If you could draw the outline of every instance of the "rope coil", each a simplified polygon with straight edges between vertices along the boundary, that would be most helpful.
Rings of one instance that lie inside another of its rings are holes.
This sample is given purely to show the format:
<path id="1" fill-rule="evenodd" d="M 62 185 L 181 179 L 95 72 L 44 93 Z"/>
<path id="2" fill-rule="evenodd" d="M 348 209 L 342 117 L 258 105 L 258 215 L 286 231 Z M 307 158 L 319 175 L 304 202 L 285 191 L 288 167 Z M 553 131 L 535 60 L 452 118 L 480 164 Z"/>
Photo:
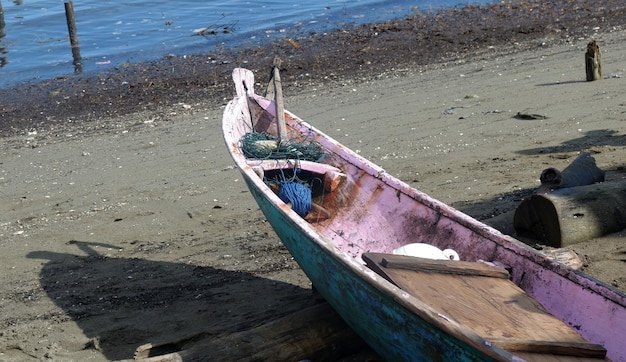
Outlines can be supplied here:
<path id="1" fill-rule="evenodd" d="M 292 209 L 300 216 L 304 218 L 310 211 L 312 206 L 311 205 L 311 189 L 305 185 L 297 182 L 282 182 L 278 196 L 283 202 L 292 204 Z"/>

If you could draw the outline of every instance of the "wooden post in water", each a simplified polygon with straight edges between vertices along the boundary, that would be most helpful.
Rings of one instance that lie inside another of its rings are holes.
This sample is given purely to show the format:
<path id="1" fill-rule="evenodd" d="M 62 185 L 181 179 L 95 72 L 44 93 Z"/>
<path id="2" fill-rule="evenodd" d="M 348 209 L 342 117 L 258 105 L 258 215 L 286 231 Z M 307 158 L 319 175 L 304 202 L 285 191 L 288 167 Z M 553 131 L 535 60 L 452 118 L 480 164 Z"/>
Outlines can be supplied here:
<path id="1" fill-rule="evenodd" d="M 65 7 L 66 18 L 68 29 L 71 46 L 72 54 L 74 59 L 73 63 L 75 67 L 75 72 L 81 72 L 82 70 L 81 58 L 75 22 L 73 3 L 74 2 L 70 1 L 64 3 Z"/>
<path id="2" fill-rule="evenodd" d="M 6 36 L 5 29 L 6 24 L 5 23 L 4 13 L 2 5 L 1 0 L 0 1 L 0 68 L 4 68 L 8 63 L 6 54 L 7 52 L 6 48 L 2 46 L 2 41 L 5 36 Z"/>
<path id="3" fill-rule="evenodd" d="M 586 81 L 592 81 L 601 79 L 601 55 L 600 51 L 599 46 L 595 40 L 594 40 L 587 44 L 587 50 L 585 55 L 586 77 Z"/>
<path id="4" fill-rule="evenodd" d="M 4 37 L 5 35 L 5 25 L 4 13 L 2 5 L 1 0 L 0 1 L 0 38 Z"/>

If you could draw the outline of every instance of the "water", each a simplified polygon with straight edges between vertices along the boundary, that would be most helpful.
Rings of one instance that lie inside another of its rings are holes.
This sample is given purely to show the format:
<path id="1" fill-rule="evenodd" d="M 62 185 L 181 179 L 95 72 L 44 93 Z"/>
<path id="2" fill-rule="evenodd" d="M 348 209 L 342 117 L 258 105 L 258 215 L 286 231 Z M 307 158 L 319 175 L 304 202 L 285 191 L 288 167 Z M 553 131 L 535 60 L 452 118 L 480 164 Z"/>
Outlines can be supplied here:
<path id="1" fill-rule="evenodd" d="M 180 55 L 211 51 L 221 47 L 254 46 L 277 36 L 301 36 L 311 32 L 332 30 L 345 24 L 362 23 L 392 19 L 413 13 L 417 7 L 422 11 L 469 2 L 454 0 L 318 0 L 296 4 L 291 0 L 248 0 L 168 1 L 162 0 L 146 1 L 77 0 L 73 2 L 81 57 L 80 66 L 82 72 L 105 70 L 123 63 L 155 60 L 170 54 Z M 62 75 L 71 74 L 77 70 L 73 62 L 63 1 L 39 0 L 0 0 L 0 89 L 22 81 L 40 80 Z M 486 0 L 471 1 L 485 4 Z"/>

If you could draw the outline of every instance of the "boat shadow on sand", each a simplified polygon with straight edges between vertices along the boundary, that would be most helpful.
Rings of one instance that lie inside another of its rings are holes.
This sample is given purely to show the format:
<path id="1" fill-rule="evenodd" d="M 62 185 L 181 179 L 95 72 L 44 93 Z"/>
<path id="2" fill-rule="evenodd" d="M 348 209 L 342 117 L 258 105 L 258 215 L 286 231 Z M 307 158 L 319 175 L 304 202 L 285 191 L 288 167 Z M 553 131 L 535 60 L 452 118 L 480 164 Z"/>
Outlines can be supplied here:
<path id="1" fill-rule="evenodd" d="M 572 152 L 579 152 L 593 147 L 614 146 L 618 147 L 626 145 L 626 136 L 617 130 L 609 129 L 598 129 L 586 131 L 579 137 L 567 140 L 557 145 L 553 145 L 522 150 L 517 151 L 518 154 L 525 155 L 533 155 L 559 153 Z"/>
<path id="2" fill-rule="evenodd" d="M 259 277 L 246 272 L 223 270 L 206 266 L 131 258 L 108 257 L 96 251 L 115 247 L 107 244 L 78 241 L 71 241 L 87 255 L 38 251 L 29 253 L 27 258 L 47 260 L 40 271 L 40 284 L 51 300 L 82 329 L 86 337 L 83 349 L 97 349 L 109 360 L 130 359 L 138 345 L 163 342 L 195 336 L 201 338 L 229 333 L 248 328 L 313 304 L 310 290 L 286 283 Z"/>

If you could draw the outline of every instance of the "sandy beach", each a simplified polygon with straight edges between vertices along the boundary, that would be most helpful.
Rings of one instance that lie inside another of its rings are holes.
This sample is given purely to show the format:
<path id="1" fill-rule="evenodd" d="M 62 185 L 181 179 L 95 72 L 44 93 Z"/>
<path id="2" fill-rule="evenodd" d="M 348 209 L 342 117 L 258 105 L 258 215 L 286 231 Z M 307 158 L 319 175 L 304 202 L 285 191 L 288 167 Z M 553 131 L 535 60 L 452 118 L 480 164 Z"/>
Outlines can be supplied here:
<path id="1" fill-rule="evenodd" d="M 0 361 L 103 361 L 132 359 L 134 350 L 142 344 L 173 341 L 190 335 L 221 335 L 258 325 L 315 303 L 310 284 L 260 213 L 228 154 L 221 135 L 221 115 L 232 93 L 230 80 L 221 77 L 217 86 L 230 90 L 213 98 L 191 97 L 117 114 L 113 103 L 108 105 L 110 116 L 82 117 L 46 124 L 29 116 L 22 119 L 23 127 L 12 127 L 1 137 L 0 184 Z M 539 173 L 548 166 L 563 169 L 582 152 L 591 152 L 609 182 L 625 178 L 626 140 L 626 31 L 623 27 L 602 25 L 565 39 L 564 32 L 550 33 L 520 42 L 485 44 L 480 52 L 425 64 L 403 61 L 364 76 L 329 75 L 329 79 L 310 79 L 287 56 L 284 63 L 286 108 L 416 188 L 482 221 L 510 213 L 539 186 Z M 571 246 L 584 262 L 583 271 L 621 290 L 626 290 L 626 234 L 621 232 Z M 601 44 L 603 80 L 585 82 L 584 51 L 592 38 Z M 259 83 L 266 83 L 272 58 L 253 66 Z M 514 117 L 519 113 L 545 115 L 541 119 L 523 120 Z M 4 117 L 15 113 L 13 106 L 3 105 Z"/>

